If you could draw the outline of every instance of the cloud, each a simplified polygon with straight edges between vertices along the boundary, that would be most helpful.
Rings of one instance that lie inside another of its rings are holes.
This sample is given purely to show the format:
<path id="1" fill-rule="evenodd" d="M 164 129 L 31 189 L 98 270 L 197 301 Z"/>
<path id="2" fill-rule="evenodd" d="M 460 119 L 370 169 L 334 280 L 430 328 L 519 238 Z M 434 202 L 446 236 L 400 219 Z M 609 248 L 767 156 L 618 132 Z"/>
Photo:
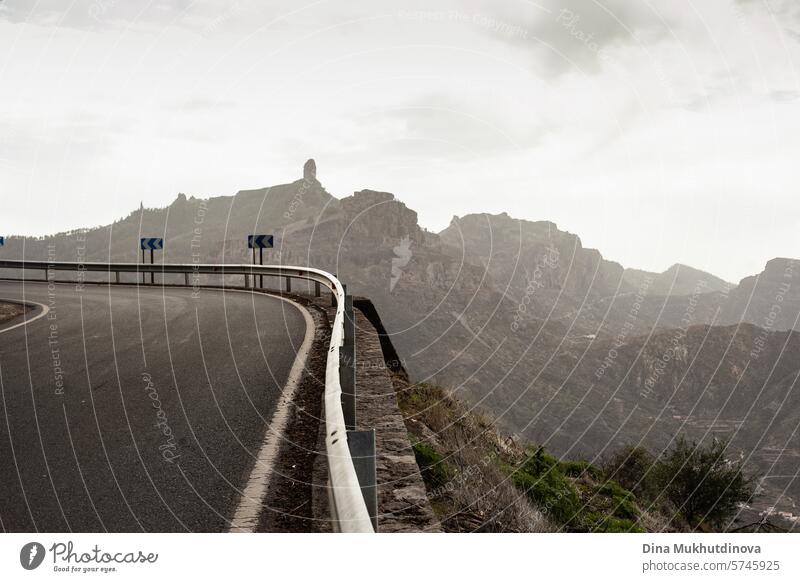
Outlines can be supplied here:
<path id="1" fill-rule="evenodd" d="M 736 89 L 736 79 L 725 79 L 720 75 L 709 75 L 709 79 L 703 85 L 700 91 L 687 94 L 684 99 L 678 99 L 675 104 L 679 108 L 696 113 L 706 113 L 711 112 L 731 99 L 740 99 L 743 95 L 742 91 Z"/>
<path id="2" fill-rule="evenodd" d="M 778 90 L 772 91 L 769 95 L 769 97 L 772 101 L 783 104 L 795 102 L 800 98 L 800 92 L 793 90 Z"/>
<path id="3" fill-rule="evenodd" d="M 750 10 L 755 11 L 760 11 L 772 17 L 779 16 L 780 23 L 788 34 L 796 41 L 800 42 L 800 4 L 795 0 L 735 0 L 735 4 L 745 7 Z"/>
<path id="4" fill-rule="evenodd" d="M 204 112 L 211 113 L 232 108 L 236 106 L 236 102 L 230 99 L 220 99 L 202 96 L 194 96 L 169 105 L 169 109 L 176 112 L 189 113 Z"/>
<path id="5" fill-rule="evenodd" d="M 5 2 L 0 5 L 0 20 L 6 20 L 12 23 L 26 23 L 41 26 L 50 26 L 83 30 L 98 30 L 121 27 L 125 28 L 154 26 L 159 29 L 172 24 L 195 30 L 201 33 L 218 26 L 234 16 L 241 8 L 240 2 L 234 2 L 222 8 L 216 3 L 209 0 L 155 0 L 145 4 L 121 0 L 80 0 L 70 3 L 59 0 L 16 0 L 10 3 Z"/>
<path id="6" fill-rule="evenodd" d="M 796 5 L 795 0 L 735 0 L 735 3 L 743 6 L 758 7 L 763 9 L 771 13 L 792 13 L 800 15 L 800 10 Z"/>
<path id="7" fill-rule="evenodd" d="M 44 123 L 34 118 L 19 118 L 0 122 L 0 158 L 5 159 L 9 164 L 21 166 L 34 160 L 41 166 L 47 167 L 48 164 L 59 165 L 69 158 L 70 162 L 97 160 L 110 154 L 117 141 L 129 133 L 131 127 L 119 119 L 109 120 L 88 111 L 76 111 L 68 114 L 61 118 Z"/>
<path id="8" fill-rule="evenodd" d="M 5 10 L 0 13 L 0 17 L 12 23 L 24 23 L 42 26 L 50 26 L 72 28 L 83 30 L 97 29 L 112 18 L 133 20 L 137 16 L 134 3 L 117 0 L 78 0 L 73 3 L 67 3 L 57 0 L 22 0 L 8 3 Z"/>
<path id="9" fill-rule="evenodd" d="M 526 149 L 537 145 L 555 129 L 551 123 L 533 118 L 522 119 L 508 112 L 518 110 L 519 104 L 500 103 L 497 96 L 490 98 L 461 99 L 442 93 L 436 93 L 413 99 L 381 115 L 401 122 L 403 129 L 403 138 L 411 140 L 435 140 L 450 143 L 455 148 L 469 152 L 492 153 Z"/>
<path id="10" fill-rule="evenodd" d="M 608 51 L 614 48 L 649 43 L 662 37 L 672 24 L 643 3 L 624 0 L 547 0 L 528 9 L 522 29 L 526 34 L 504 34 L 505 27 L 488 27 L 487 30 L 495 39 L 536 51 L 541 63 L 540 73 L 550 77 L 577 71 L 593 74 L 601 72 Z M 519 5 L 499 5 L 496 21 L 514 23 L 520 20 Z"/>

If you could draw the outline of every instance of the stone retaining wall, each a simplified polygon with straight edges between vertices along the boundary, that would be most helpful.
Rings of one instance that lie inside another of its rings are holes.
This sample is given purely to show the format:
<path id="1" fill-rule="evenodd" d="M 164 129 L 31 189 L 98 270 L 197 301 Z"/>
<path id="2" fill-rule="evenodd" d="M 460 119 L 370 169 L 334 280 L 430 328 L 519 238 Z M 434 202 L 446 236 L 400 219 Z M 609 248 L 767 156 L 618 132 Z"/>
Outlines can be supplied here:
<path id="1" fill-rule="evenodd" d="M 359 299 L 355 301 L 356 329 L 356 387 L 357 399 L 356 422 L 358 430 L 375 429 L 376 433 L 379 527 L 379 532 L 439 532 L 441 527 L 431 508 L 395 394 L 391 374 L 395 373 L 386 366 L 387 359 L 392 366 L 397 357 L 392 348 L 387 356 L 381 345 L 391 341 L 386 337 L 381 338 L 377 329 L 363 313 L 368 312 L 374 321 L 377 313 L 368 300 Z M 328 502 L 321 493 L 325 488 L 315 487 L 314 509 L 320 524 L 327 516 Z M 327 310 L 329 321 L 333 320 L 335 313 L 328 300 L 316 300 L 316 305 Z M 315 472 L 315 479 L 326 480 L 324 458 Z M 324 451 L 324 442 L 320 440 L 317 450 Z"/>

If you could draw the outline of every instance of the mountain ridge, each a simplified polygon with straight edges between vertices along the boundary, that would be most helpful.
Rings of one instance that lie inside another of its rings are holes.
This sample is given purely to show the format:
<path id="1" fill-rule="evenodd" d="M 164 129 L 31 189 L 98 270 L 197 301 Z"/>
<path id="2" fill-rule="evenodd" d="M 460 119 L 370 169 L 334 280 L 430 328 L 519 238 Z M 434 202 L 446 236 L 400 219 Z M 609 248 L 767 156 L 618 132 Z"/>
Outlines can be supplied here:
<path id="1" fill-rule="evenodd" d="M 606 438 L 636 442 L 642 438 L 656 445 L 677 425 L 673 418 L 649 432 L 653 401 L 664 407 L 669 394 L 682 390 L 681 377 L 686 374 L 695 389 L 707 391 L 713 402 L 728 395 L 737 370 L 751 362 L 780 364 L 783 377 L 758 376 L 767 395 L 787 394 L 793 369 L 781 355 L 780 341 L 798 346 L 790 332 L 800 319 L 800 270 L 793 259 L 772 258 L 761 273 L 743 279 L 736 287 L 694 268 L 676 265 L 660 274 L 631 270 L 604 258 L 598 249 L 585 248 L 579 236 L 558 229 L 556 223 L 513 218 L 507 214 L 474 213 L 455 218 L 438 234 L 420 228 L 417 213 L 391 193 L 365 189 L 339 199 L 327 192 L 307 163 L 301 180 L 204 200 L 180 195 L 166 209 L 139 209 L 111 225 L 39 239 L 8 239 L 3 255 L 29 259 L 138 261 L 140 236 L 164 236 L 166 246 L 156 259 L 174 262 L 250 262 L 245 236 L 255 233 L 275 234 L 275 248 L 265 251 L 264 262 L 318 267 L 337 274 L 352 294 L 367 296 L 374 303 L 411 379 L 445 386 L 475 406 L 491 411 L 505 430 L 550 445 L 558 456 L 579 445 L 588 453 Z M 780 433 L 763 447 L 749 425 L 746 438 L 735 445 L 766 460 Z M 642 405 L 640 393 L 655 364 L 662 368 L 650 399 Z M 784 429 L 800 422 L 799 409 L 783 411 L 777 423 Z M 694 354 L 695 363 L 687 368 L 683 356 L 659 364 L 662 353 Z M 620 389 L 619 368 L 634 374 Z M 692 406 L 683 406 L 675 415 L 692 416 Z M 715 366 L 724 361 L 726 374 L 714 374 Z M 719 348 L 727 343 L 738 348 L 729 353 Z M 649 368 L 635 358 L 640 353 L 646 356 Z M 690 293 L 663 295 L 664 289 Z"/>

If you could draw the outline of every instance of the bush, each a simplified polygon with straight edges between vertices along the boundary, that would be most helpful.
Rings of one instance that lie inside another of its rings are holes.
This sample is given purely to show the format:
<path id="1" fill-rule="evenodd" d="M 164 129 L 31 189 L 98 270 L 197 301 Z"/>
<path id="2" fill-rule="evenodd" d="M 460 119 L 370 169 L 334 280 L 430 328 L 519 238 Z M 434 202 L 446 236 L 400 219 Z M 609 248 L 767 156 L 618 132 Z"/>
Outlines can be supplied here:
<path id="1" fill-rule="evenodd" d="M 715 526 L 722 524 L 734 514 L 738 504 L 748 502 L 754 495 L 754 479 L 745 475 L 741 462 L 730 461 L 725 456 L 727 442 L 714 439 L 709 445 L 701 445 L 679 437 L 675 446 L 656 467 L 656 478 L 665 494 L 692 527 L 696 527 L 705 524 Z"/>
<path id="2" fill-rule="evenodd" d="M 613 479 L 625 488 L 634 493 L 638 498 L 648 501 L 655 500 L 660 492 L 660 487 L 655 469 L 656 459 L 645 447 L 635 446 L 629 446 L 620 450 L 604 463 L 604 471 L 607 479 Z"/>
<path id="3" fill-rule="evenodd" d="M 577 478 L 584 474 L 587 474 L 591 477 L 597 479 L 601 477 L 601 471 L 597 468 L 585 461 L 567 461 L 561 463 L 562 471 L 568 476 Z"/>
<path id="4" fill-rule="evenodd" d="M 524 491 L 533 502 L 537 504 L 542 511 L 558 523 L 569 523 L 581 510 L 581 502 L 577 491 L 562 471 L 559 461 L 554 457 L 547 455 L 540 446 L 526 461 L 521 467 L 512 473 L 512 479 L 515 485 Z"/>
<path id="5" fill-rule="evenodd" d="M 612 514 L 618 518 L 634 520 L 638 518 L 640 513 L 636 505 L 636 498 L 633 493 L 625 489 L 617 483 L 608 481 L 597 488 L 597 493 L 602 496 L 609 498 L 611 507 L 609 508 Z"/>
<path id="6" fill-rule="evenodd" d="M 629 519 L 622 519 L 612 516 L 596 513 L 588 513 L 584 519 L 584 524 L 589 532 L 598 533 L 643 533 L 645 530 Z"/>
<path id="7" fill-rule="evenodd" d="M 450 478 L 450 471 L 443 457 L 434 449 L 428 444 L 419 442 L 413 445 L 413 449 L 422 477 L 429 489 L 434 489 L 445 486 Z"/>

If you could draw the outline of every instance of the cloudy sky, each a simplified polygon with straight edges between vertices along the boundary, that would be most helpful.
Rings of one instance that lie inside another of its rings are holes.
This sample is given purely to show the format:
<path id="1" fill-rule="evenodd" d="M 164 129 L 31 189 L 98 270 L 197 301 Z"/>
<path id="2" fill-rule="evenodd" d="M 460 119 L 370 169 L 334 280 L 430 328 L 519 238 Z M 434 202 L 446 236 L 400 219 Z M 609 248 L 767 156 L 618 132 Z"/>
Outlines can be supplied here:
<path id="1" fill-rule="evenodd" d="M 800 7 L 795 0 L 428 0 L 424 1 L 186 0 L 0 0 L 0 234 L 41 234 L 107 223 L 139 206 L 167 206 L 179 192 L 204 197 L 296 180 L 307 157 L 315 157 L 321 182 L 337 197 L 365 188 L 391 191 L 419 213 L 421 225 L 438 232 L 456 214 L 505 211 L 518 218 L 553 221 L 624 266 L 660 271 L 681 261 L 734 281 L 760 271 L 769 257 L 800 256 L 800 87 Z"/>

